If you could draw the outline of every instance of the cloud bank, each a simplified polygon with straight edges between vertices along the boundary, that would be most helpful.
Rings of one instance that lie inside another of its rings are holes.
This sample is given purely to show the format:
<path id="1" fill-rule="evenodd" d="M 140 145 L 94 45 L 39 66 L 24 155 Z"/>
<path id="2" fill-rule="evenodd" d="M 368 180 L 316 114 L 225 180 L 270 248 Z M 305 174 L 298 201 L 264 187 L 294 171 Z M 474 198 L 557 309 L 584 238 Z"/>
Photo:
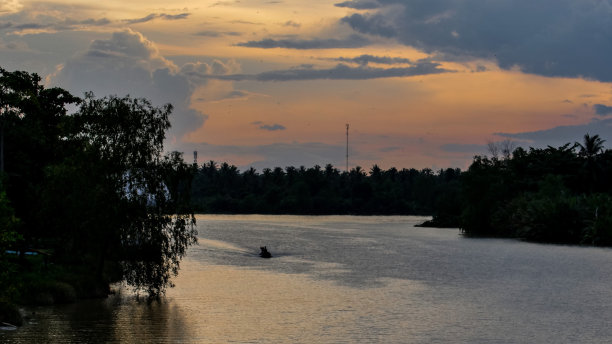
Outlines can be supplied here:
<path id="1" fill-rule="evenodd" d="M 595 111 L 596 114 L 600 116 L 605 116 L 612 115 L 612 107 L 610 106 L 605 105 L 601 104 L 595 104 L 593 107 Z"/>
<path id="2" fill-rule="evenodd" d="M 335 6 L 339 7 L 343 7 L 355 9 L 360 10 L 375 9 L 381 7 L 381 6 L 382 5 L 375 1 L 371 0 L 357 0 L 353 1 L 347 1 L 340 3 L 335 4 Z"/>
<path id="3" fill-rule="evenodd" d="M 103 27 L 112 24 L 112 21 L 106 18 L 95 19 L 91 18 L 79 20 L 68 18 L 63 20 L 48 23 L 34 22 L 16 24 L 9 22 L 0 23 L 0 30 L 4 30 L 9 32 L 18 34 L 32 32 L 47 32 L 70 31 L 82 30 L 94 27 Z"/>
<path id="4" fill-rule="evenodd" d="M 261 81 L 290 81 L 323 80 L 363 80 L 380 78 L 401 77 L 406 77 L 453 72 L 439 67 L 439 64 L 430 62 L 421 62 L 408 67 L 376 68 L 365 66 L 352 67 L 345 64 L 339 64 L 331 68 L 316 69 L 311 66 L 301 66 L 297 68 L 264 72 L 257 74 L 199 75 L 198 76 L 205 79 L 215 79 L 237 81 L 244 81 L 248 80 Z"/>
<path id="5" fill-rule="evenodd" d="M 496 60 L 502 68 L 508 69 L 517 66 L 525 72 L 547 76 L 582 77 L 605 81 L 612 81 L 612 70 L 609 66 L 609 58 L 612 54 L 610 35 L 612 31 L 612 0 L 550 0 L 528 1 L 502 0 L 495 1 L 415 0 L 357 0 L 344 2 L 336 5 L 359 10 L 368 9 L 368 11 L 350 14 L 340 20 L 358 33 L 392 38 L 403 44 L 414 47 L 448 60 L 461 60 L 467 57 Z"/>
<path id="6" fill-rule="evenodd" d="M 29 3 L 25 6 L 17 5 L 18 1 L 5 1 L 5 5 L 2 4 L 3 0 L 0 0 L 0 18 L 4 21 L 0 23 L 0 31 L 3 31 L 21 35 L 28 34 L 60 32 L 65 31 L 83 31 L 106 27 L 112 28 L 123 27 L 127 25 L 137 24 L 149 22 L 157 19 L 169 21 L 188 19 L 191 13 L 185 12 L 176 14 L 160 13 L 152 13 L 140 18 L 117 20 L 112 20 L 105 17 L 95 18 L 87 18 L 84 13 L 87 13 L 90 8 L 87 6 L 71 5 L 55 3 L 46 3 L 42 2 L 36 3 Z"/>
<path id="7" fill-rule="evenodd" d="M 251 124 L 257 125 L 260 130 L 271 131 L 287 130 L 286 129 L 286 127 L 282 125 L 278 124 L 265 124 L 259 121 L 258 122 L 254 122 Z"/>
<path id="8" fill-rule="evenodd" d="M 186 64 L 180 68 L 160 55 L 155 45 L 139 33 L 131 30 L 127 30 L 113 33 L 110 39 L 94 40 L 86 51 L 69 60 L 48 78 L 50 83 L 67 89 L 77 95 L 82 92 L 91 90 L 98 96 L 113 94 L 121 96 L 129 94 L 134 97 L 145 97 L 158 106 L 167 103 L 173 104 L 174 110 L 171 118 L 172 126 L 168 136 L 171 141 L 179 140 L 186 133 L 200 127 L 206 119 L 207 115 L 190 108 L 191 97 L 197 87 L 202 86 L 205 80 L 189 78 L 190 74 L 196 72 L 203 75 L 212 74 L 234 73 L 240 69 L 231 63 L 225 64 L 219 61 L 209 64 L 199 62 Z"/>
<path id="9" fill-rule="evenodd" d="M 517 133 L 495 133 L 497 135 L 516 140 L 523 141 L 524 144 L 519 144 L 527 147 L 531 146 L 540 148 L 548 146 L 558 147 L 567 143 L 581 142 L 585 134 L 598 135 L 608 143 L 612 142 L 612 118 L 606 119 L 594 119 L 587 124 L 571 126 L 559 126 L 549 129 L 536 131 Z"/>
<path id="10" fill-rule="evenodd" d="M 131 19 L 126 19 L 123 21 L 129 24 L 135 24 L 147 22 L 154 20 L 154 19 L 175 20 L 187 19 L 187 17 L 191 14 L 189 13 L 182 13 L 174 15 L 162 13 L 161 14 L 155 13 L 153 13 L 141 18 Z"/>
<path id="11" fill-rule="evenodd" d="M 235 45 L 243 47 L 262 48 L 266 49 L 277 48 L 300 49 L 300 50 L 309 49 L 326 49 L 349 48 L 357 48 L 366 46 L 372 43 L 369 40 L 360 35 L 352 35 L 343 39 L 328 38 L 330 39 L 282 39 L 278 40 L 269 38 L 257 41 L 251 41 L 238 43 Z"/>
<path id="12" fill-rule="evenodd" d="M 351 58 L 340 57 L 333 60 L 344 62 L 355 63 L 361 65 L 368 65 L 369 63 L 384 64 L 388 65 L 397 64 L 411 64 L 412 62 L 410 59 L 399 57 L 376 56 L 366 54 Z"/>

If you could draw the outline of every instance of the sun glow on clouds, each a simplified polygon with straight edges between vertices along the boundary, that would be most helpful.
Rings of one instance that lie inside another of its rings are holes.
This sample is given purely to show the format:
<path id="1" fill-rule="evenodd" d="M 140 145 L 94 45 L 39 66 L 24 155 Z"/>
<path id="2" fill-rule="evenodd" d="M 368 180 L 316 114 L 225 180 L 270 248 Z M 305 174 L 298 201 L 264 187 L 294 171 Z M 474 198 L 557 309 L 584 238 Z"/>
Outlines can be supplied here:
<path id="1" fill-rule="evenodd" d="M 19 0 L 0 0 L 0 14 L 13 13 L 19 11 L 23 6 Z"/>
<path id="2" fill-rule="evenodd" d="M 58 0 L 53 2 L 0 1 L 0 62 L 10 55 L 15 66 L 41 65 L 48 61 L 63 61 L 46 67 L 55 72 L 43 77 L 75 92 L 92 89 L 99 95 L 114 93 L 148 97 L 156 104 L 171 101 L 176 109 L 169 148 L 188 152 L 198 150 L 202 161 L 212 158 L 242 166 L 333 165 L 344 166 L 345 123 L 351 123 L 350 144 L 351 165 L 392 167 L 466 167 L 474 154 L 480 153 L 488 140 L 503 140 L 506 134 L 535 133 L 560 126 L 572 126 L 578 134 L 567 140 L 580 140 L 581 131 L 595 118 L 605 120 L 612 102 L 611 84 L 570 75 L 583 70 L 595 76 L 596 72 L 581 60 L 560 77 L 556 63 L 568 63 L 569 58 L 557 59 L 545 49 L 532 49 L 527 46 L 499 50 L 504 54 L 495 55 L 496 39 L 513 45 L 513 37 L 541 27 L 537 22 L 518 31 L 500 29 L 486 21 L 477 26 L 458 17 L 462 15 L 476 23 L 481 19 L 471 17 L 470 5 L 446 1 L 418 8 L 398 0 L 345 1 L 336 5 L 328 0 L 236 1 L 169 2 L 164 0 L 110 1 L 99 2 Z M 510 0 L 483 7 L 483 11 L 496 15 Z M 564 0 L 557 15 L 563 15 L 571 6 Z M 533 56 L 512 56 L 511 51 L 532 52 Z M 598 17 L 596 11 L 576 18 Z"/>
<path id="3" fill-rule="evenodd" d="M 586 93 L 603 95 L 588 100 L 589 104 L 604 101 L 609 94 L 609 85 L 578 79 L 555 79 L 499 70 L 491 65 L 490 70 L 476 73 L 461 65 L 450 66 L 458 72 L 407 78 L 381 79 L 356 82 L 339 80 L 325 82 L 311 81 L 272 83 L 240 82 L 235 85 L 248 89 L 255 88 L 268 96 L 245 99 L 228 99 L 223 102 L 203 102 L 196 105 L 211 115 L 205 126 L 187 136 L 190 142 L 204 141 L 224 145 L 234 144 L 245 145 L 266 144 L 296 140 L 300 142 L 321 142 L 333 145 L 342 145 L 344 141 L 344 123 L 350 123 L 352 129 L 351 144 L 353 148 L 383 166 L 445 166 L 438 161 L 450 161 L 464 168 L 474 154 L 439 150 L 445 144 L 460 144 L 485 145 L 487 140 L 496 140 L 493 134 L 502 128 L 506 132 L 521 132 L 530 128 L 543 129 L 561 125 L 572 125 L 588 122 L 592 115 L 581 96 Z M 272 133 L 256 130 L 249 124 L 254 121 L 282 123 L 288 130 Z M 367 167 L 373 162 L 365 159 L 353 162 Z"/>

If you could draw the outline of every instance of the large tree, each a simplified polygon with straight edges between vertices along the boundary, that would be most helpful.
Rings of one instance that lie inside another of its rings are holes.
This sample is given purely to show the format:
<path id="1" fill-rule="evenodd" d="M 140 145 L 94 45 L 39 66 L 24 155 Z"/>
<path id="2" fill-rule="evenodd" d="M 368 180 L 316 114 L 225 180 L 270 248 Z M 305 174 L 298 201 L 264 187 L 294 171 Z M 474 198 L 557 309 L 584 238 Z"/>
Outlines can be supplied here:
<path id="1" fill-rule="evenodd" d="M 192 170 L 177 152 L 164 157 L 163 144 L 173 106 L 156 107 L 144 99 L 112 96 L 97 98 L 88 92 L 81 100 L 58 88 L 46 89 L 35 74 L 0 71 L 0 90 L 12 97 L 4 97 L 0 100 L 11 111 L 10 116 L 2 118 L 6 132 L 5 139 L 8 194 L 22 223 L 18 231 L 24 235 L 24 245 L 52 249 L 57 263 L 77 266 L 104 282 L 108 282 L 108 271 L 111 266 L 115 279 L 123 279 L 129 284 L 154 296 L 161 294 L 171 284 L 170 278 L 178 272 L 179 264 L 188 247 L 196 242 L 195 219 L 189 205 L 189 183 Z M 73 114 L 67 114 L 66 104 L 78 103 L 80 108 Z"/>
<path id="2" fill-rule="evenodd" d="M 118 262 L 122 279 L 137 289 L 146 291 L 151 296 L 160 295 L 170 283 L 170 278 L 178 273 L 179 263 L 189 245 L 196 243 L 195 219 L 188 203 L 189 188 L 182 184 L 189 181 L 191 169 L 177 152 L 163 157 L 163 144 L 166 130 L 170 127 L 169 116 L 172 110 L 171 104 L 160 108 L 152 106 L 148 100 L 111 96 L 98 99 L 87 93 L 74 117 L 74 124 L 77 129 L 70 139 L 77 142 L 81 149 L 75 163 L 72 157 L 65 163 L 59 166 L 59 171 L 50 173 L 52 189 L 50 195 L 57 195 L 56 187 L 61 184 L 64 191 L 71 190 L 74 202 L 67 210 L 79 209 L 81 219 L 73 224 L 71 236 L 75 245 L 72 249 L 85 250 L 81 257 L 89 257 L 98 274 L 103 274 L 105 262 Z M 82 185 L 75 189 L 75 181 Z M 88 197 L 82 200 L 83 191 Z"/>

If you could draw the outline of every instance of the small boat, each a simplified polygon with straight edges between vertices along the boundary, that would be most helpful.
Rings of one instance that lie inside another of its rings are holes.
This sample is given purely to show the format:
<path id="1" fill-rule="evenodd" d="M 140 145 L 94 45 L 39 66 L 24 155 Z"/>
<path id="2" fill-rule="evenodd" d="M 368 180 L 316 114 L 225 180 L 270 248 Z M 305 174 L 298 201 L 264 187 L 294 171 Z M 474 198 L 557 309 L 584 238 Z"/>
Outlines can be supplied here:
<path id="1" fill-rule="evenodd" d="M 268 251 L 266 246 L 262 246 L 264 247 L 260 247 L 261 252 L 259 253 L 260 257 L 265 258 L 271 258 L 272 256 L 270 252 Z"/>

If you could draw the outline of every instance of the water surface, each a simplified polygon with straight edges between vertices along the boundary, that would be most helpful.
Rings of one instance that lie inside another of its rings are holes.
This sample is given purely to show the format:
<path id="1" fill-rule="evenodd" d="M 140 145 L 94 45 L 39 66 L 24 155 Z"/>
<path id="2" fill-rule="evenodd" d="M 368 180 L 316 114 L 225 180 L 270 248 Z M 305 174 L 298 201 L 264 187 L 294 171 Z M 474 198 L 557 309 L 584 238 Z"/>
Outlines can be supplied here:
<path id="1" fill-rule="evenodd" d="M 198 216 L 200 244 L 190 249 L 179 276 L 163 303 L 146 304 L 128 292 L 102 300 L 91 300 L 70 305 L 26 309 L 30 317 L 27 325 L 17 331 L 0 332 L 0 342 L 15 343 L 224 343 L 373 343 L 599 343 L 612 341 L 612 330 L 609 326 L 612 312 L 612 249 L 532 244 L 509 240 L 463 238 L 456 229 L 417 228 L 412 226 L 425 220 L 417 217 L 287 216 L 253 216 Z M 258 258 L 259 247 L 266 245 L 275 258 Z"/>

